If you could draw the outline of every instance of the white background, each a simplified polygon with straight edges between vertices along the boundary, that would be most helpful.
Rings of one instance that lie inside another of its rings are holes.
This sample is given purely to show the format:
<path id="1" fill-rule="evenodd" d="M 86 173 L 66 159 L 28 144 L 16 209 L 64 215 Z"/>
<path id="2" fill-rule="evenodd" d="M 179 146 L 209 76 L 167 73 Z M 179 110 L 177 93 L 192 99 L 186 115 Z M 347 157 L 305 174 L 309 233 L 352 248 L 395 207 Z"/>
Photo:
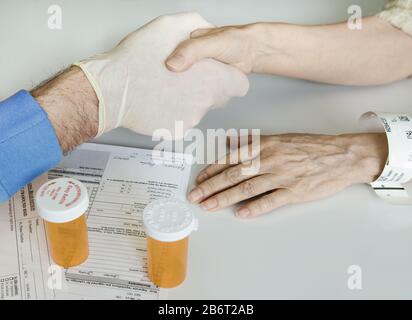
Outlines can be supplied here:
<path id="1" fill-rule="evenodd" d="M 170 298 L 408 298 L 412 298 L 412 211 L 410 207 L 395 207 L 382 202 L 367 185 L 359 185 L 348 189 L 330 198 L 317 202 L 287 207 L 255 220 L 238 220 L 229 209 L 213 214 L 198 211 L 200 230 L 192 236 L 188 277 L 184 285 L 170 291 Z M 75 0 L 65 1 L 25 0 L 0 0 L 0 100 L 22 88 L 29 89 L 74 61 L 111 48 L 126 34 L 156 16 L 167 13 L 196 10 L 214 24 L 239 24 L 265 20 L 313 24 L 337 22 L 348 18 L 347 9 L 350 4 L 360 4 L 364 15 L 376 14 L 382 7 L 384 0 L 265 0 L 257 1 L 225 0 L 160 1 L 116 0 Z M 357 119 L 364 111 L 408 112 L 412 107 L 412 79 L 385 86 L 356 88 L 324 85 L 272 76 L 251 75 L 251 90 L 244 99 L 234 99 L 226 108 L 209 112 L 200 124 L 199 128 L 261 128 L 264 133 L 305 132 L 330 134 L 359 131 Z M 128 146 L 149 147 L 155 144 L 148 138 L 120 129 L 101 137 L 98 142 Z M 57 3 L 63 8 L 63 30 L 47 29 L 47 7 Z M 347 268 L 353 264 L 362 266 L 363 290 L 350 291 L 347 286 Z M 200 169 L 195 166 L 194 174 Z"/>

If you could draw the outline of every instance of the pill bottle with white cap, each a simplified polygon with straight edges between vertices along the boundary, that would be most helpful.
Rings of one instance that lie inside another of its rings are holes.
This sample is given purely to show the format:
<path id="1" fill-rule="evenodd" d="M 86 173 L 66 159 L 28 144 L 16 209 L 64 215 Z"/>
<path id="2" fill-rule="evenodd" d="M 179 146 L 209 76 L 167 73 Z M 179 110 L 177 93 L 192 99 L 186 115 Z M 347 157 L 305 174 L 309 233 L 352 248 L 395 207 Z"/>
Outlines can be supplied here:
<path id="1" fill-rule="evenodd" d="M 195 218 L 189 206 L 186 202 L 176 199 L 163 199 L 152 202 L 144 209 L 143 216 L 143 221 L 147 238 L 148 262 L 148 272 L 150 280 L 159 287 L 166 288 L 176 287 L 183 282 L 186 276 L 189 235 L 198 228 L 198 222 Z"/>
<path id="2" fill-rule="evenodd" d="M 52 258 L 56 264 L 66 268 L 76 266 L 84 262 L 89 255 L 88 232 L 86 221 L 86 214 L 89 204 L 89 199 L 86 187 L 80 182 L 74 179 L 68 178 L 59 178 L 46 183 L 36 192 L 36 205 L 38 213 L 43 219 L 45 224 L 48 242 Z"/>

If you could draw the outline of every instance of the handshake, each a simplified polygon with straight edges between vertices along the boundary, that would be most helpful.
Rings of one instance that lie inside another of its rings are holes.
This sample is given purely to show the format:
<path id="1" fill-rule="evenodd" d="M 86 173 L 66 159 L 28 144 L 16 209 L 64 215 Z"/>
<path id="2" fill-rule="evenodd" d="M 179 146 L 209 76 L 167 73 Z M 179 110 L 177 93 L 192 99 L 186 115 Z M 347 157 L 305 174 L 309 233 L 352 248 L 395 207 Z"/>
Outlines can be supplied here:
<path id="1" fill-rule="evenodd" d="M 246 25 L 215 28 L 196 13 L 185 13 L 159 17 L 127 36 L 112 50 L 77 63 L 70 69 L 32 91 L 31 96 L 23 90 L 0 104 L 0 141 L 6 141 L 0 151 L 1 178 L 0 199 L 6 199 L 24 185 L 57 163 L 61 157 L 61 151 L 66 152 L 86 141 L 118 127 L 123 127 L 157 138 L 181 139 L 186 131 L 196 125 L 210 108 L 221 106 L 232 97 L 245 95 L 250 85 L 245 74 L 250 72 L 272 74 L 333 84 L 348 85 L 373 85 L 387 83 L 409 77 L 412 73 L 410 54 L 412 47 L 411 36 L 400 29 L 403 24 L 395 24 L 396 28 L 380 17 L 368 17 L 363 20 L 363 31 L 354 32 L 344 23 L 329 25 L 308 26 L 278 23 L 254 23 Z M 332 194 L 353 184 L 374 182 L 381 175 L 388 158 L 388 143 L 385 133 L 335 135 L 293 134 L 260 136 L 259 171 L 255 176 L 244 175 L 242 169 L 250 164 L 240 160 L 233 164 L 212 164 L 199 175 L 196 187 L 187 197 L 211 212 L 251 198 L 256 198 L 237 210 L 242 217 L 252 217 L 290 203 L 315 200 Z M 179 134 L 174 130 L 176 121 L 184 124 Z M 33 157 L 46 160 L 28 164 Z M 163 136 L 165 132 L 171 133 L 168 137 Z"/>
<path id="2" fill-rule="evenodd" d="M 124 127 L 142 134 L 153 135 L 158 128 L 167 129 L 173 133 L 175 121 L 182 121 L 185 131 L 197 125 L 206 112 L 211 108 L 221 106 L 233 96 L 245 96 L 249 87 L 248 79 L 238 68 L 210 59 L 204 59 L 197 62 L 189 69 L 183 72 L 172 72 L 166 66 L 166 60 L 180 43 L 189 38 L 194 30 L 214 27 L 197 13 L 182 13 L 159 17 L 126 36 L 114 49 L 74 64 L 82 69 L 96 93 L 99 103 L 99 124 L 97 136 L 118 127 Z M 175 136 L 175 139 L 184 138 Z"/>

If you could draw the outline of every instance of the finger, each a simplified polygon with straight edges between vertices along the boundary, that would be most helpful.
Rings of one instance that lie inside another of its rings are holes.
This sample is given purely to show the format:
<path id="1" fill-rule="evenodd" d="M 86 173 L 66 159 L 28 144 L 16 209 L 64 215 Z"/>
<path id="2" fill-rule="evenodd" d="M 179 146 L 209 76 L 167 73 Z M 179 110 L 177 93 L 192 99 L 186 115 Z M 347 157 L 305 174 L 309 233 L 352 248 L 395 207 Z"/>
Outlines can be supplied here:
<path id="1" fill-rule="evenodd" d="M 196 187 L 189 193 L 188 198 L 192 203 L 198 203 L 216 193 L 238 184 L 243 181 L 251 178 L 251 176 L 243 174 L 244 168 L 245 170 L 245 165 L 241 164 L 229 168 L 218 174 L 212 177 L 201 183 Z"/>
<path id="2" fill-rule="evenodd" d="M 294 193 L 288 189 L 279 189 L 267 195 L 265 195 L 256 200 L 250 202 L 236 210 L 236 215 L 243 218 L 249 218 L 258 216 L 276 209 L 291 203 L 295 203 L 298 201 Z"/>
<path id="3" fill-rule="evenodd" d="M 203 209 L 210 211 L 215 211 L 229 206 L 237 203 L 244 200 L 249 199 L 256 196 L 274 189 L 276 186 L 276 182 L 273 178 L 266 175 L 262 175 L 245 181 L 233 187 L 219 193 L 205 200 L 200 204 Z"/>
<path id="4" fill-rule="evenodd" d="M 208 166 L 200 172 L 196 180 L 198 184 L 220 173 L 229 168 L 242 162 L 246 162 L 256 158 L 258 155 L 260 150 L 254 149 L 249 145 L 244 145 L 239 148 L 233 149 L 227 154 L 223 157 L 216 161 L 215 163 Z"/>
<path id="5" fill-rule="evenodd" d="M 174 51 L 169 57 L 166 61 L 166 65 L 169 70 L 177 72 L 181 72 L 186 70 L 190 68 L 193 64 L 202 59 L 207 58 L 217 58 L 222 50 L 222 45 L 219 40 L 219 37 L 212 35 L 187 40 L 181 43 Z"/>
<path id="6" fill-rule="evenodd" d="M 219 173 L 223 172 L 223 171 L 231 166 L 230 164 L 212 164 L 208 166 L 199 173 L 196 179 L 197 184 L 199 184 L 212 177 Z"/>

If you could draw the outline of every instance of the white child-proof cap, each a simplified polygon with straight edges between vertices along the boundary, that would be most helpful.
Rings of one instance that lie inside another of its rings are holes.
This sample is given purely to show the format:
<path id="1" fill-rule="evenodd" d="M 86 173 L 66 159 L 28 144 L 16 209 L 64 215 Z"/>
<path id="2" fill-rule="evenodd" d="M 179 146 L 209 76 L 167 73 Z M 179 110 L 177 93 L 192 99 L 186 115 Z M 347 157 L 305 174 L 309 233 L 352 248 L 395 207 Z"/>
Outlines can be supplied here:
<path id="1" fill-rule="evenodd" d="M 143 210 L 143 222 L 147 236 L 159 241 L 168 242 L 174 242 L 185 238 L 191 234 L 191 232 L 198 229 L 198 221 L 194 216 L 189 205 L 185 202 L 177 199 L 161 199 L 152 202 Z"/>
<path id="2" fill-rule="evenodd" d="M 55 223 L 63 223 L 72 221 L 80 217 L 87 211 L 89 204 L 89 199 L 86 187 L 80 182 L 71 178 L 57 178 L 59 179 L 52 180 L 44 184 L 36 193 L 36 205 L 38 213 L 44 220 Z"/>

